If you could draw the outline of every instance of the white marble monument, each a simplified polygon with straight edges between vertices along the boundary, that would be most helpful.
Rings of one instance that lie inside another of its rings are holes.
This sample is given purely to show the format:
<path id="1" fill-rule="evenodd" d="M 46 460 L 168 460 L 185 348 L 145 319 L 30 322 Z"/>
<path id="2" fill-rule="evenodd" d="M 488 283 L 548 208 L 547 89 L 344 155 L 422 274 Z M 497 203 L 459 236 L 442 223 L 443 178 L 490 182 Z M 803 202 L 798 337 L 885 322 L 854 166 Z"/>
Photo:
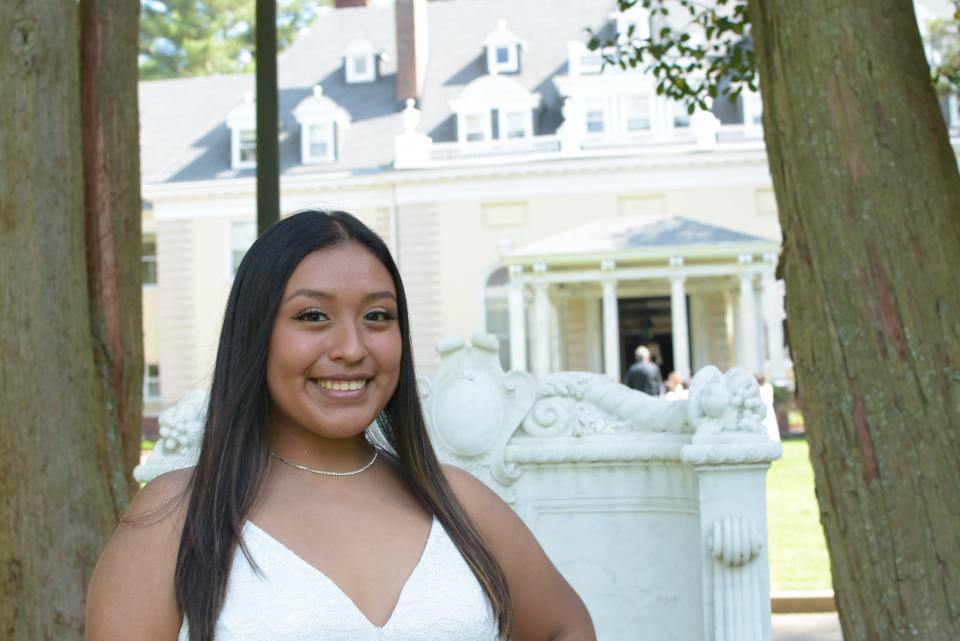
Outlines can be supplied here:
<path id="1" fill-rule="evenodd" d="M 418 381 L 432 438 L 440 459 L 471 471 L 509 502 L 532 530 L 550 557 L 586 602 L 601 641 L 771 641 L 765 490 L 765 470 L 783 452 L 779 443 L 770 440 L 762 423 L 766 410 L 753 375 L 736 368 L 723 374 L 713 366 L 702 369 L 694 376 L 688 399 L 671 401 L 650 397 L 621 385 L 600 374 L 572 372 L 552 373 L 538 380 L 526 372 L 501 370 L 496 338 L 482 334 L 468 344 L 462 339 L 445 339 L 438 346 L 442 362 L 434 377 Z M 190 465 L 196 458 L 204 404 L 202 395 L 190 395 L 160 416 L 162 439 L 149 459 L 135 470 L 135 478 L 144 482 L 169 469 Z"/>

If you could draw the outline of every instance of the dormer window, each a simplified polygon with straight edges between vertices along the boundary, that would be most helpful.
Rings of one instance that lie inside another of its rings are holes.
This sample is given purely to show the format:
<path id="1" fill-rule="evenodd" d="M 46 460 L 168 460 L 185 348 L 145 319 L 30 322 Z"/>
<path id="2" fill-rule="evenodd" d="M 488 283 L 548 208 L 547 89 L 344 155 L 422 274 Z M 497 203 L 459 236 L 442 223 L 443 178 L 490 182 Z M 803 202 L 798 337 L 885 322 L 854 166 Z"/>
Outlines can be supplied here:
<path id="1" fill-rule="evenodd" d="M 379 58 L 379 53 L 370 42 L 362 38 L 354 38 L 347 46 L 343 53 L 346 84 L 354 84 L 372 82 L 377 81 L 377 62 Z"/>
<path id="2" fill-rule="evenodd" d="M 518 139 L 532 137 L 534 133 L 534 113 L 540 103 L 541 98 L 540 94 L 530 92 L 517 81 L 507 77 L 495 75 L 480 77 L 468 84 L 458 98 L 450 102 L 451 109 L 457 116 L 458 142 L 474 142 L 504 139 Z"/>
<path id="3" fill-rule="evenodd" d="M 630 34 L 630 39 L 637 38 L 645 39 L 650 37 L 650 10 L 643 7 L 639 2 L 628 9 L 614 14 L 616 24 L 616 28 L 618 35 L 623 36 Z"/>
<path id="4" fill-rule="evenodd" d="M 506 28 L 506 20 L 500 19 L 496 30 L 490 33 L 484 43 L 486 51 L 486 59 L 488 72 L 492 75 L 504 73 L 518 73 L 520 69 L 520 51 L 525 45 L 514 33 Z"/>
<path id="5" fill-rule="evenodd" d="M 304 164 L 331 163 L 337 160 L 337 140 L 341 132 L 349 128 L 349 115 L 328 97 L 324 96 L 321 85 L 314 86 L 313 94 L 300 102 L 294 110 L 294 115 L 301 127 L 301 160 Z"/>
<path id="6" fill-rule="evenodd" d="M 227 126 L 231 132 L 231 168 L 236 169 L 252 168 L 256 167 L 256 110 L 253 92 L 246 92 L 242 102 L 234 106 L 227 115 Z"/>

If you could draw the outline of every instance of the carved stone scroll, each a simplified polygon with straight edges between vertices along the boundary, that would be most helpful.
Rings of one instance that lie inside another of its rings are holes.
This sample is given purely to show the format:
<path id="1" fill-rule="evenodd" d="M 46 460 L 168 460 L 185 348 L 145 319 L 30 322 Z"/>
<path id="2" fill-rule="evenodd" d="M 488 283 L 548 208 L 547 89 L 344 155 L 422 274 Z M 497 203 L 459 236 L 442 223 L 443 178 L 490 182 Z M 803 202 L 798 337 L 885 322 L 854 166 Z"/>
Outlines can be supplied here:
<path id="1" fill-rule="evenodd" d="M 441 364 L 433 379 L 419 379 L 419 386 L 433 443 L 441 459 L 463 467 L 485 482 L 509 503 L 515 500 L 511 485 L 520 473 L 516 466 L 508 464 L 504 454 L 507 442 L 517 429 L 533 402 L 535 390 L 534 379 L 529 373 L 518 371 L 504 372 L 499 360 L 497 339 L 489 335 L 475 335 L 469 347 L 461 338 L 447 339 L 436 347 L 441 356 Z"/>

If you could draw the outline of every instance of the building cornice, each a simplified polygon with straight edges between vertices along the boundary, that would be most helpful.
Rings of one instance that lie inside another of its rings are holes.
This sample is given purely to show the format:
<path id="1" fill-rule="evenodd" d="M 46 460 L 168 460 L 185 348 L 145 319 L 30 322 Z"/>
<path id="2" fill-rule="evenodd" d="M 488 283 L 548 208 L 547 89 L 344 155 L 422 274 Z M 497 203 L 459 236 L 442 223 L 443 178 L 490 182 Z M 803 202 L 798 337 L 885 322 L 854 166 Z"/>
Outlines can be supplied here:
<path id="1" fill-rule="evenodd" d="M 390 169 L 373 174 L 354 174 L 347 172 L 289 174 L 281 176 L 281 193 L 288 195 L 315 193 L 338 193 L 367 190 L 381 190 L 407 186 L 491 180 L 508 180 L 535 177 L 553 177 L 609 175 L 613 173 L 711 169 L 762 168 L 769 181 L 766 153 L 761 144 L 745 144 L 742 148 L 712 151 L 689 151 L 671 154 L 656 153 L 656 149 L 628 155 L 544 160 L 512 163 L 497 159 L 488 164 L 471 163 L 462 165 L 401 170 Z M 155 183 L 145 182 L 142 186 L 143 199 L 153 202 L 256 197 L 256 179 L 252 177 Z"/>

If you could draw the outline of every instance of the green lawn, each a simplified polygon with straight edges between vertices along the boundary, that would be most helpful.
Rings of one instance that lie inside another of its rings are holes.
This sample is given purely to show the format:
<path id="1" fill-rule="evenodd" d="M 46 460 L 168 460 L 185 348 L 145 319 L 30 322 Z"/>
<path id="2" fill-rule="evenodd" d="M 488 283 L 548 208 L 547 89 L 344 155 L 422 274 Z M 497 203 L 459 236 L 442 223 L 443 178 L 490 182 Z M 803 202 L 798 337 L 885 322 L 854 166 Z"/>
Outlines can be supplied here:
<path id="1" fill-rule="evenodd" d="M 767 477 L 767 494 L 771 590 L 803 590 L 832 588 L 828 555 L 819 518 L 819 510 L 814 492 L 813 471 L 809 461 L 807 441 L 799 439 L 783 441 L 784 457 L 773 463 Z"/>

